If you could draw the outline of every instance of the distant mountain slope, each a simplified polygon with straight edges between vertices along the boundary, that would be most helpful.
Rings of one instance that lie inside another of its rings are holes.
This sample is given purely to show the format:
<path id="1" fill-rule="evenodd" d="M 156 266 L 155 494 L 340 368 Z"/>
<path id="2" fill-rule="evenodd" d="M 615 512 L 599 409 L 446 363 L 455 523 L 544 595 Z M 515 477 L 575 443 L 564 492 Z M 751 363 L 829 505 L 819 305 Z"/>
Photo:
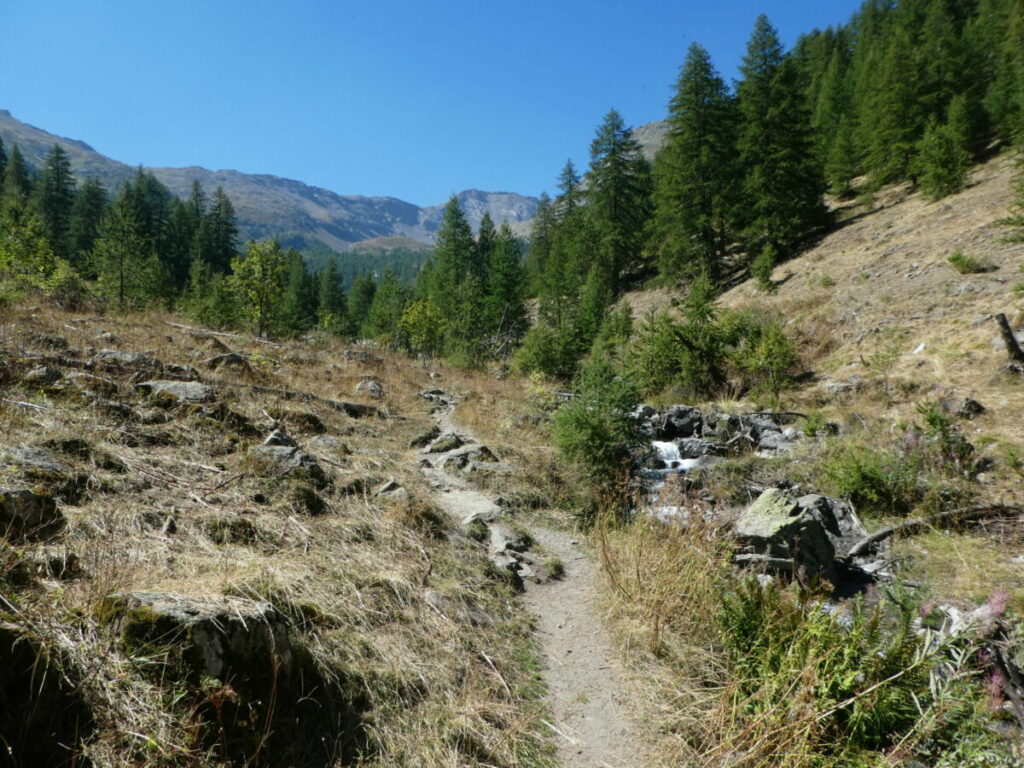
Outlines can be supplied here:
<path id="1" fill-rule="evenodd" d="M 395 198 L 342 195 L 297 181 L 264 174 L 249 174 L 231 170 L 212 171 L 201 167 L 148 169 L 175 194 L 186 197 L 195 179 L 209 192 L 222 185 L 235 206 L 243 238 L 272 236 L 282 233 L 317 240 L 336 250 L 347 250 L 354 242 L 381 237 L 405 237 L 427 244 L 432 243 L 441 222 L 444 204 L 422 208 Z M 59 137 L 18 120 L 5 110 L 0 110 L 0 138 L 8 145 L 16 142 L 32 165 L 39 167 L 54 144 L 58 143 L 68 152 L 75 174 L 99 178 L 113 191 L 135 171 L 133 167 L 104 156 L 82 141 Z M 486 209 L 498 225 L 505 219 L 516 223 L 533 217 L 537 199 L 511 193 L 468 190 L 458 195 L 475 229 Z"/>

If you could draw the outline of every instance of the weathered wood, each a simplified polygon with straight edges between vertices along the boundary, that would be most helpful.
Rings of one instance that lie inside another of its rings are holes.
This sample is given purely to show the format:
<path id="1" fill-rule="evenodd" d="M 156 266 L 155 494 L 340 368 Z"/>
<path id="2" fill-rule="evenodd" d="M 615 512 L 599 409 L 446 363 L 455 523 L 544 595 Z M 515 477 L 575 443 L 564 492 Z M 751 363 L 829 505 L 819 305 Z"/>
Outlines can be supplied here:
<path id="1" fill-rule="evenodd" d="M 967 508 L 960 508 L 918 518 L 913 518 L 894 525 L 885 527 L 860 540 L 849 549 L 847 557 L 852 558 L 861 556 L 881 542 L 897 534 L 911 534 L 920 532 L 936 525 L 951 522 L 965 522 L 1000 515 L 1024 514 L 1024 507 L 1017 505 L 991 504 Z"/>
<path id="2" fill-rule="evenodd" d="M 1010 360 L 1014 362 L 1024 363 L 1024 352 L 1018 342 L 1007 318 L 1004 313 L 997 313 L 995 318 L 999 325 L 1001 334 Z"/>
<path id="3" fill-rule="evenodd" d="M 760 565 L 775 570 L 786 572 L 794 572 L 796 569 L 796 564 L 794 560 L 787 558 L 781 558 L 763 554 L 751 553 L 744 553 L 740 554 L 733 554 L 732 559 L 733 563 L 739 565 Z"/>

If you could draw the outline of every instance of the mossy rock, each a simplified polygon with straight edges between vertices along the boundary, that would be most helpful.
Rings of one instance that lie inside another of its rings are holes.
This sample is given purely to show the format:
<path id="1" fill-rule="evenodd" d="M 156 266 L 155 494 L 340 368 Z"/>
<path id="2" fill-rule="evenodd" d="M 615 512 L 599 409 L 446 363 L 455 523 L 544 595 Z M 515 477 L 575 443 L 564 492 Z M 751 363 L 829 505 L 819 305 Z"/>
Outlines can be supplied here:
<path id="1" fill-rule="evenodd" d="M 23 489 L 0 489 L 0 536 L 12 542 L 17 542 L 49 538 L 60 532 L 66 526 L 66 519 L 49 493 L 44 488 Z"/>

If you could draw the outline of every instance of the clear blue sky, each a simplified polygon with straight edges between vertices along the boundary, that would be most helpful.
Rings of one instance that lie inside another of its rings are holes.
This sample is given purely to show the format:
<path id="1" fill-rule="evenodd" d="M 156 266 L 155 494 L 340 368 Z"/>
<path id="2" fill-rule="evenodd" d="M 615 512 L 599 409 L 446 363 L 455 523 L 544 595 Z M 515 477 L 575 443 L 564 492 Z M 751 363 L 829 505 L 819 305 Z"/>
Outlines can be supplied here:
<path id="1" fill-rule="evenodd" d="M 567 0 L 433 0 L 177 0 L 0 0 L 0 105 L 20 119 L 57 134 L 84 140 L 103 153 L 130 164 L 227 168 L 286 176 L 346 194 L 389 195 L 422 205 L 440 202 L 466 187 L 535 195 L 553 188 L 555 177 L 568 156 L 584 169 L 593 131 L 609 108 L 617 108 L 631 126 L 662 119 L 677 71 L 691 41 L 703 43 L 726 79 L 734 78 L 757 13 L 766 12 L 788 48 L 800 33 L 847 21 L 860 0 L 739 0 L 735 2 Z"/>

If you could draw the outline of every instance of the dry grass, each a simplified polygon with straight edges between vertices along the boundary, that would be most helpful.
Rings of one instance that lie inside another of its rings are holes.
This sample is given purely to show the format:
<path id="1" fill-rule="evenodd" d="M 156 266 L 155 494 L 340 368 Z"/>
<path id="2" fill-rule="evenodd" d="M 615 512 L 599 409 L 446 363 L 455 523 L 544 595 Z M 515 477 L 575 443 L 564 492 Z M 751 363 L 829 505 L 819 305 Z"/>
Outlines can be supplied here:
<path id="1" fill-rule="evenodd" d="M 268 346 L 243 337 L 217 337 L 218 344 L 164 324 L 172 315 L 84 316 L 18 306 L 0 317 L 0 344 L 14 364 L 3 398 L 38 405 L 39 409 L 0 402 L 0 440 L 9 445 L 72 435 L 86 439 L 96 456 L 115 456 L 129 471 L 112 473 L 93 460 L 61 456 L 89 478 L 89 490 L 78 506 L 61 505 L 70 522 L 57 546 L 78 556 L 84 576 L 66 581 L 38 577 L 16 587 L 0 580 L 0 593 L 17 608 L 16 620 L 68 654 L 72 674 L 87 692 L 97 721 L 96 734 L 84 750 L 95 766 L 215 764 L 219 751 L 201 740 L 196 701 L 203 691 L 174 692 L 142 675 L 94 616 L 98 601 L 114 592 L 150 590 L 205 595 L 232 594 L 268 600 L 291 622 L 293 637 L 309 650 L 319 670 L 343 689 L 362 715 L 359 765 L 542 767 L 551 764 L 538 724 L 542 710 L 530 624 L 507 586 L 490 572 L 483 548 L 454 529 L 430 501 L 430 492 L 406 445 L 431 424 L 427 405 L 415 392 L 431 386 L 461 387 L 461 377 L 443 370 L 440 383 L 407 359 L 374 350 L 381 360 L 365 364 L 344 357 L 344 347 L 328 339 Z M 364 375 L 376 376 L 387 392 L 379 403 L 393 418 L 356 420 L 322 405 L 219 385 L 218 400 L 239 418 L 222 423 L 191 408 L 156 409 L 136 392 L 128 373 L 96 372 L 117 382 L 117 397 L 157 423 L 124 422 L 88 406 L 60 388 L 21 387 L 22 357 L 57 353 L 85 361 L 101 347 L 151 352 L 163 362 L 201 366 L 222 344 L 252 356 L 252 372 L 216 371 L 212 377 L 358 401 L 352 390 Z M 303 506 L 310 489 L 297 480 L 277 477 L 245 454 L 274 426 L 283 424 L 302 446 L 310 445 L 316 420 L 351 449 L 347 454 L 321 456 L 334 484 L 318 493 L 325 508 L 313 517 Z M 369 491 L 386 479 L 395 479 L 410 492 L 407 500 L 374 499 Z M 41 349 L 40 334 L 64 337 L 71 351 Z M 454 609 L 442 611 L 424 599 L 430 591 L 442 595 Z M 28 557 L 53 545 L 25 544 L 18 555 Z M 355 479 L 367 489 L 351 496 L 341 490 Z M 104 330 L 116 333 L 117 343 L 95 339 Z M 173 535 L 161 531 L 168 517 L 176 521 Z"/>

